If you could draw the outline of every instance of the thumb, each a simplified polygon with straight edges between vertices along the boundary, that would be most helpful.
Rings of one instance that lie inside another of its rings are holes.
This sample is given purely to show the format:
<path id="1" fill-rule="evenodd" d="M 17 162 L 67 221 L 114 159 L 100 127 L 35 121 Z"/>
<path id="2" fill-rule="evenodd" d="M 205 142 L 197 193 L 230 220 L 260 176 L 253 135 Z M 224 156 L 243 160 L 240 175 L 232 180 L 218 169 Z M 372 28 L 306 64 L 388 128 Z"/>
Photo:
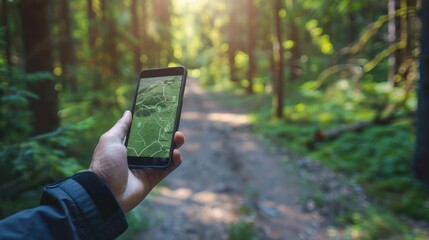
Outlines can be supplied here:
<path id="1" fill-rule="evenodd" d="M 128 111 L 125 111 L 123 115 L 110 130 L 106 132 L 106 136 L 107 135 L 111 137 L 120 142 L 122 142 L 126 135 L 129 128 L 131 124 L 131 118 L 132 120 L 131 112 L 127 110 Z"/>

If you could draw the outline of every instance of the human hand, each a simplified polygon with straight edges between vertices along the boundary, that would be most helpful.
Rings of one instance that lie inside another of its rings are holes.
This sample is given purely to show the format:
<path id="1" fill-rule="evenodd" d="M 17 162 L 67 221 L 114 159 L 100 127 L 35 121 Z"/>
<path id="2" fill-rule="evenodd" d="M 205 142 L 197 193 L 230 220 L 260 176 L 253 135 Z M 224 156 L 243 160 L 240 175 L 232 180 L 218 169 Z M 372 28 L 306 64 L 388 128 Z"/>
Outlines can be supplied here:
<path id="1" fill-rule="evenodd" d="M 124 212 L 128 212 L 141 202 L 158 183 L 170 173 L 178 167 L 182 162 L 180 153 L 178 149 L 174 149 L 172 164 L 166 169 L 137 169 L 129 170 L 127 160 L 127 150 L 124 144 L 124 139 L 131 124 L 131 120 L 132 116 L 130 111 L 125 111 L 124 115 L 117 122 L 112 128 L 101 136 L 95 149 L 89 170 L 97 174 L 107 185 L 113 193 Z M 177 148 L 183 145 L 184 141 L 184 135 L 180 132 L 176 132 L 174 136 L 174 141 Z"/>

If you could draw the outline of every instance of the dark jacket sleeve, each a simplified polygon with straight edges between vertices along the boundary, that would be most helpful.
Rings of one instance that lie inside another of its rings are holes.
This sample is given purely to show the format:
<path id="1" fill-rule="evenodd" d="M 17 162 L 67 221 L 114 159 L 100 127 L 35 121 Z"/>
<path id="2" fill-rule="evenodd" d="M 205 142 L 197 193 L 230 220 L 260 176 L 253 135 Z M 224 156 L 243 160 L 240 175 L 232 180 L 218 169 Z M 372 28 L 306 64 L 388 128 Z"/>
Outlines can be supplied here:
<path id="1" fill-rule="evenodd" d="M 115 198 L 109 189 L 101 180 L 97 175 L 91 172 L 84 172 L 75 175 L 60 182 L 46 187 L 43 192 L 40 206 L 32 209 L 25 210 L 0 221 L 0 239 L 106 239 L 113 239 L 117 237 L 126 230 L 128 226 L 124 214 L 117 203 Z"/>

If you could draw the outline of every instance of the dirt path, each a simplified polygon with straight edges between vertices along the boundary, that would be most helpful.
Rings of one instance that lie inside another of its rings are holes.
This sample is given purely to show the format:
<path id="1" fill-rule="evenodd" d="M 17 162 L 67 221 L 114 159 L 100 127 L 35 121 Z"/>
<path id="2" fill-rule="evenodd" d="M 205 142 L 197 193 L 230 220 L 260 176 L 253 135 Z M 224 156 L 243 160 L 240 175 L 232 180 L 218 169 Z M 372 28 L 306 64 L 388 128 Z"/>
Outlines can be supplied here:
<path id="1" fill-rule="evenodd" d="M 219 105 L 214 98 L 199 87 L 191 78 L 188 83 L 180 130 L 186 134 L 186 145 L 181 149 L 184 161 L 182 166 L 166 179 L 165 183 L 145 201 L 143 212 L 151 215 L 144 218 L 151 218 L 149 230 L 137 235 L 135 239 L 227 239 L 229 226 L 240 221 L 251 222 L 258 233 L 258 239 L 327 239 L 324 219 L 315 212 L 310 213 L 303 211 L 302 195 L 306 186 L 300 179 L 300 170 L 285 161 L 287 156 L 276 151 L 262 140 L 254 136 L 246 126 L 248 121 L 242 110 Z"/>

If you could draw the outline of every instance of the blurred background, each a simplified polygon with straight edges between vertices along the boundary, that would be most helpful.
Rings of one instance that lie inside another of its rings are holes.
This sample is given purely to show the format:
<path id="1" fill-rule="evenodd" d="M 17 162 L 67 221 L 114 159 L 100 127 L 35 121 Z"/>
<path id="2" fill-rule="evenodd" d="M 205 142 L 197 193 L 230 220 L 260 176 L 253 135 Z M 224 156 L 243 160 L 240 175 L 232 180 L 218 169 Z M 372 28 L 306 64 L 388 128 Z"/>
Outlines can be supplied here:
<path id="1" fill-rule="evenodd" d="M 131 105 L 138 71 L 148 68 L 182 65 L 187 66 L 190 81 L 225 106 L 247 109 L 241 113 L 249 119 L 248 128 L 254 134 L 270 141 L 270 145 L 293 152 L 292 156 L 304 156 L 323 167 L 346 176 L 346 180 L 361 186 L 368 200 L 363 211 L 347 206 L 331 220 L 347 232 L 345 239 L 428 239 L 429 195 L 424 186 L 414 178 L 412 170 L 416 133 L 417 86 L 419 77 L 420 25 L 418 14 L 421 2 L 417 0 L 358 1 L 350 0 L 139 0 L 110 1 L 102 0 L 71 1 L 63 0 L 2 0 L 0 18 L 0 214 L 2 218 L 38 203 L 42 186 L 88 167 L 95 146 L 99 138 Z M 258 239 L 258 234 L 248 225 L 239 223 L 227 229 L 230 239 Z M 315 206 L 323 205 L 324 191 L 320 190 L 311 197 Z M 219 115 L 224 123 L 238 118 Z M 130 217 L 130 221 L 137 221 L 138 217 Z"/>

